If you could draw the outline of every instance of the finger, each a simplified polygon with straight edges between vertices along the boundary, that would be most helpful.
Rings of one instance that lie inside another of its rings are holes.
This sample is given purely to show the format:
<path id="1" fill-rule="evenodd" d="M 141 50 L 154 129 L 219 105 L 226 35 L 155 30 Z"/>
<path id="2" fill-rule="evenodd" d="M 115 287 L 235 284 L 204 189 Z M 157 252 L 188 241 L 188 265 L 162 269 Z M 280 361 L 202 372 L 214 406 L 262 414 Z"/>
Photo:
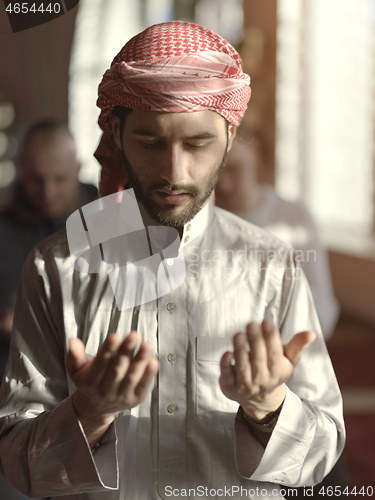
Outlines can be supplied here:
<path id="1" fill-rule="evenodd" d="M 246 332 L 250 348 L 249 356 L 251 367 L 252 380 L 255 381 L 264 375 L 268 370 L 267 350 L 261 327 L 255 323 L 251 323 L 247 325 Z"/>
<path id="2" fill-rule="evenodd" d="M 291 340 L 284 348 L 284 352 L 285 356 L 289 359 L 293 366 L 296 366 L 301 356 L 304 351 L 309 345 L 313 343 L 316 338 L 315 332 L 311 331 L 307 331 L 296 334 Z"/>
<path id="3" fill-rule="evenodd" d="M 225 387 L 231 387 L 235 385 L 236 380 L 235 371 L 234 367 L 232 363 L 234 359 L 233 353 L 227 351 L 222 357 L 220 363 L 221 377 L 220 375 L 219 384 L 221 385 L 225 385 Z"/>
<path id="4" fill-rule="evenodd" d="M 105 395 L 110 398 L 116 396 L 119 389 L 119 385 L 121 384 L 127 373 L 134 356 L 135 351 L 141 338 L 139 334 L 135 331 L 132 331 L 124 340 L 120 345 L 117 351 L 109 360 L 104 374 L 98 386 L 98 392 L 103 395 Z"/>
<path id="5" fill-rule="evenodd" d="M 143 374 L 134 391 L 137 398 L 141 401 L 145 399 L 149 390 L 150 386 L 158 372 L 159 368 L 159 363 L 156 359 L 152 359 L 148 361 Z"/>
<path id="6" fill-rule="evenodd" d="M 127 371 L 126 375 L 120 385 L 118 392 L 122 393 L 125 391 L 134 392 L 136 387 L 140 381 L 142 377 L 147 365 L 153 358 L 154 349 L 152 344 L 148 342 L 145 342 L 141 344 L 138 352 L 131 362 L 128 370 Z"/>
<path id="7" fill-rule="evenodd" d="M 85 346 L 81 340 L 77 338 L 73 338 L 69 340 L 69 349 L 66 360 L 66 367 L 69 375 L 72 375 L 82 367 L 87 361 L 85 350 Z"/>
<path id="8" fill-rule="evenodd" d="M 65 364 L 69 374 L 76 387 L 80 387 L 90 385 L 91 381 L 91 365 L 93 357 L 85 352 L 85 347 L 82 341 L 79 338 L 69 339 L 69 349 Z"/>
<path id="9" fill-rule="evenodd" d="M 279 331 L 271 320 L 267 319 L 262 322 L 263 336 L 265 341 L 267 353 L 267 362 L 269 371 L 272 372 L 280 366 L 280 361 L 284 355 L 284 352 L 282 344 L 281 337 Z"/>
<path id="10" fill-rule="evenodd" d="M 120 354 L 127 355 L 133 357 L 137 347 L 141 344 L 142 340 L 141 336 L 137 331 L 133 330 L 130 333 L 124 340 L 120 346 L 118 350 L 119 355 Z"/>
<path id="11" fill-rule="evenodd" d="M 111 361 L 116 355 L 119 348 L 123 340 L 116 334 L 112 333 L 106 339 L 100 347 L 92 365 L 92 375 L 93 383 L 98 384 L 101 382 L 106 372 Z"/>
<path id="12" fill-rule="evenodd" d="M 245 335 L 241 333 L 237 333 L 233 338 L 234 352 L 234 371 L 236 378 L 236 382 L 240 384 L 243 383 L 250 383 L 251 379 L 251 369 L 249 361 L 249 356 L 246 349 L 246 339 Z"/>
<path id="13" fill-rule="evenodd" d="M 135 351 L 141 339 L 140 334 L 133 329 L 126 338 L 121 343 L 116 352 L 112 352 L 111 356 L 108 360 L 105 371 L 99 383 L 98 390 L 100 394 L 105 395 L 110 398 L 115 396 L 118 392 L 119 386 L 125 377 L 134 356 Z M 105 367 L 104 363 L 101 367 Z"/>

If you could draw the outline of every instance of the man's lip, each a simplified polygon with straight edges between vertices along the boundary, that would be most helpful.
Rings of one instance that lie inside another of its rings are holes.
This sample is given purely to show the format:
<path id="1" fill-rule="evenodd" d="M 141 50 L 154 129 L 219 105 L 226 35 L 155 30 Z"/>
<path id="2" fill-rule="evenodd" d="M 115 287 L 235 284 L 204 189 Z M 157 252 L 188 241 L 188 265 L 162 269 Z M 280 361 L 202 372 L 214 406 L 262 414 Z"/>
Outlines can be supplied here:
<path id="1" fill-rule="evenodd" d="M 161 190 L 156 191 L 170 196 L 184 194 L 189 194 L 189 193 L 182 191 L 177 191 Z"/>
<path id="2" fill-rule="evenodd" d="M 190 195 L 189 193 L 176 191 L 169 191 L 159 190 L 155 193 L 166 203 L 172 205 L 177 205 L 183 203 Z"/>

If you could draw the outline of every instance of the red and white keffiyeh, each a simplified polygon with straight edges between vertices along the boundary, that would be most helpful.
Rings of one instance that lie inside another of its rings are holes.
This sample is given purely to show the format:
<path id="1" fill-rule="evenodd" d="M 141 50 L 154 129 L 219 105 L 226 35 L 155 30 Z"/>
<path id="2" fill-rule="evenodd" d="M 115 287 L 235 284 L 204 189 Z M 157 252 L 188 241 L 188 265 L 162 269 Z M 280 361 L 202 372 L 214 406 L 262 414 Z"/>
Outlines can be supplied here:
<path id="1" fill-rule="evenodd" d="M 115 106 L 148 111 L 175 112 L 190 112 L 208 110 L 216 111 L 235 126 L 239 125 L 250 98 L 250 77 L 242 71 L 242 63 L 239 54 L 225 39 L 207 28 L 191 23 L 179 21 L 171 21 L 150 27 L 130 40 L 113 60 L 110 69 L 106 71 L 100 84 L 97 104 L 101 111 L 99 122 L 103 134 L 95 156 L 102 165 L 101 184 L 100 189 L 103 196 L 122 190 L 128 180 L 122 154 L 114 142 L 111 129 L 112 111 Z"/>

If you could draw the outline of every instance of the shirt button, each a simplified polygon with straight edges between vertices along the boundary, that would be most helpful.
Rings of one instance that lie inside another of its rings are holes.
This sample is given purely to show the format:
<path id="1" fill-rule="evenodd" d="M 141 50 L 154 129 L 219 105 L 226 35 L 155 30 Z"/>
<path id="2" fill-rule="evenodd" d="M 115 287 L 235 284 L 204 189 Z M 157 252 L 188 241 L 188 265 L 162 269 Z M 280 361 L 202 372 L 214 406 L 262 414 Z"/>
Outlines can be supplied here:
<path id="1" fill-rule="evenodd" d="M 176 359 L 176 355 L 173 353 L 169 353 L 167 357 L 167 360 L 170 362 L 174 362 Z"/>
<path id="2" fill-rule="evenodd" d="M 184 239 L 184 243 L 187 243 L 189 241 L 190 237 L 191 236 L 186 236 Z"/>
<path id="3" fill-rule="evenodd" d="M 191 224 L 190 223 L 186 226 L 186 230 L 190 230 L 191 228 Z"/>
<path id="4" fill-rule="evenodd" d="M 172 414 L 177 410 L 177 406 L 175 404 L 172 404 L 168 405 L 167 409 L 168 413 Z"/>
<path id="5" fill-rule="evenodd" d="M 169 266 L 173 266 L 174 262 L 175 261 L 171 258 L 167 258 L 166 261 L 167 265 Z"/>
<path id="6" fill-rule="evenodd" d="M 166 308 L 168 311 L 172 313 L 176 308 L 176 304 L 174 303 L 167 303 Z"/>

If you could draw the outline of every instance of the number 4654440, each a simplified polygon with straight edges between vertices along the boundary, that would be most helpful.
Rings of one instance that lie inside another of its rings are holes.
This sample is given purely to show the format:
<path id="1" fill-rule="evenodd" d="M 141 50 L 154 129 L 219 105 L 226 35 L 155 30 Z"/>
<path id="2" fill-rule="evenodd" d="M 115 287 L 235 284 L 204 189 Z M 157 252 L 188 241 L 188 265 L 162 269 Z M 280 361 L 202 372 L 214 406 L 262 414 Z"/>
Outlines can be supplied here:
<path id="1" fill-rule="evenodd" d="M 49 3 L 45 6 L 43 2 L 37 5 L 37 3 L 34 3 L 30 6 L 27 2 L 20 3 L 16 3 L 10 2 L 6 8 L 6 12 L 16 14 L 41 13 L 58 14 L 61 10 L 61 5 L 59 2 L 53 3 Z"/>
<path id="2" fill-rule="evenodd" d="M 349 497 L 350 496 L 362 496 L 373 497 L 373 486 L 364 487 L 364 486 L 360 488 L 358 487 L 349 488 L 349 487 L 342 488 L 341 486 L 322 486 L 318 492 L 319 495 L 331 497 L 345 496 Z"/>

